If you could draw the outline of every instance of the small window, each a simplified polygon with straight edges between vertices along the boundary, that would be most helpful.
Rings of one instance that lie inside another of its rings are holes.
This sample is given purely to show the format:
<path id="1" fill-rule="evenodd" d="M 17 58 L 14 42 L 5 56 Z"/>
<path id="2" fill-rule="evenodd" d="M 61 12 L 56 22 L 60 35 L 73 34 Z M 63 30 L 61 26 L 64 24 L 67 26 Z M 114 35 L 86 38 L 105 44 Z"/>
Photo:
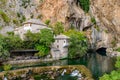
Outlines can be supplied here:
<path id="1" fill-rule="evenodd" d="M 59 45 L 57 45 L 57 48 L 59 48 Z"/>
<path id="2" fill-rule="evenodd" d="M 66 42 L 65 40 L 64 43 Z"/>

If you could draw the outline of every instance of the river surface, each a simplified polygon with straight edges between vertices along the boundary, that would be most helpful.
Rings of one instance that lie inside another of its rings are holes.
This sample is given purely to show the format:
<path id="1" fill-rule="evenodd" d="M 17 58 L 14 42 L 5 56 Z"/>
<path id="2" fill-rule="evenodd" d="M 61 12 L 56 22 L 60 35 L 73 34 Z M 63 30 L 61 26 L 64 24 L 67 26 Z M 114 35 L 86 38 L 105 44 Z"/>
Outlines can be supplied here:
<path id="1" fill-rule="evenodd" d="M 68 65 L 85 65 L 89 70 L 90 68 L 90 70 L 92 73 L 95 80 L 98 80 L 98 77 L 102 76 L 104 73 L 108 73 L 114 69 L 114 61 L 116 61 L 112 58 L 105 56 L 103 56 L 97 53 L 93 53 L 91 54 L 90 54 L 78 59 L 66 59 L 52 62 L 48 62 L 40 63 L 35 65 L 29 66 L 22 66 L 22 67 L 18 65 L 14 65 L 12 69 L 16 69 L 30 67 L 45 66 L 53 66 Z"/>

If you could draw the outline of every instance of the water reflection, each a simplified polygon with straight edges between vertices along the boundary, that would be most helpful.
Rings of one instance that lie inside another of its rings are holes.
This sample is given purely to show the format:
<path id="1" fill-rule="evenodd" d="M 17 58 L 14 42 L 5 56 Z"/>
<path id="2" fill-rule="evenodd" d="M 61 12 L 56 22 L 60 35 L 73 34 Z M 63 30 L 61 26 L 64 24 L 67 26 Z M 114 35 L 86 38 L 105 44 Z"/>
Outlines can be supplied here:
<path id="1" fill-rule="evenodd" d="M 87 67 L 90 69 L 93 74 L 94 77 L 97 78 L 99 77 L 97 76 L 101 76 L 105 73 L 108 73 L 114 69 L 114 59 L 106 56 L 103 56 L 99 54 L 92 54 L 90 58 L 88 59 L 88 63 Z"/>
<path id="2" fill-rule="evenodd" d="M 79 59 L 72 59 L 66 60 L 62 60 L 59 62 L 53 64 L 62 65 L 84 65 L 90 69 L 93 75 L 96 80 L 99 79 L 97 78 L 101 76 L 105 73 L 108 73 L 112 71 L 114 68 L 114 63 L 115 63 L 113 58 L 105 56 L 103 56 L 99 54 L 95 53 L 96 54 L 90 54 L 89 56 L 85 56 Z M 59 63 L 61 64 L 58 64 Z"/>
<path id="3" fill-rule="evenodd" d="M 101 54 L 94 53 L 89 55 L 88 55 L 78 59 L 68 59 L 62 60 L 51 62 L 47 63 L 49 62 L 41 63 L 38 64 L 33 66 L 29 66 L 29 67 L 44 66 L 52 66 L 67 65 L 84 65 L 90 69 L 95 79 L 96 80 L 97 80 L 97 78 L 105 73 L 109 73 L 110 71 L 114 69 L 114 59 L 113 59 L 109 57 L 100 55 Z M 13 67 L 16 67 L 13 69 L 15 69 L 19 68 L 17 66 L 19 65 Z M 26 67 L 28 67 L 27 65 Z M 22 66 L 21 68 L 23 68 Z"/>

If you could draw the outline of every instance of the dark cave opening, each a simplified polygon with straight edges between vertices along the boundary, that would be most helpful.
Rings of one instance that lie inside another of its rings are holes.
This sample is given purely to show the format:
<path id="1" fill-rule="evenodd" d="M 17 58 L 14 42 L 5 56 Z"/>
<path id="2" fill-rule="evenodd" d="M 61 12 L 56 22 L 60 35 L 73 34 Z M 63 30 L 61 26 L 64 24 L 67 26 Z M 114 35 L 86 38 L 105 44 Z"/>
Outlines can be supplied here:
<path id="1" fill-rule="evenodd" d="M 102 47 L 100 49 L 99 47 L 96 51 L 97 53 L 103 56 L 106 56 L 106 49 L 108 48 Z"/>

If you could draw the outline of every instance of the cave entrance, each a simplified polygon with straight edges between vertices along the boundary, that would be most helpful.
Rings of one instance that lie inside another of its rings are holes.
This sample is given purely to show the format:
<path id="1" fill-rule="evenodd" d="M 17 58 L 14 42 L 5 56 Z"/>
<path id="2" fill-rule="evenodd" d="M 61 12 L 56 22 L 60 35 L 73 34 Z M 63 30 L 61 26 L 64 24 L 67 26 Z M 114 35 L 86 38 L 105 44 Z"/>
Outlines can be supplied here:
<path id="1" fill-rule="evenodd" d="M 106 56 L 106 49 L 108 48 L 104 47 L 100 47 L 102 48 L 98 48 L 96 51 L 97 53 L 103 56 Z"/>

